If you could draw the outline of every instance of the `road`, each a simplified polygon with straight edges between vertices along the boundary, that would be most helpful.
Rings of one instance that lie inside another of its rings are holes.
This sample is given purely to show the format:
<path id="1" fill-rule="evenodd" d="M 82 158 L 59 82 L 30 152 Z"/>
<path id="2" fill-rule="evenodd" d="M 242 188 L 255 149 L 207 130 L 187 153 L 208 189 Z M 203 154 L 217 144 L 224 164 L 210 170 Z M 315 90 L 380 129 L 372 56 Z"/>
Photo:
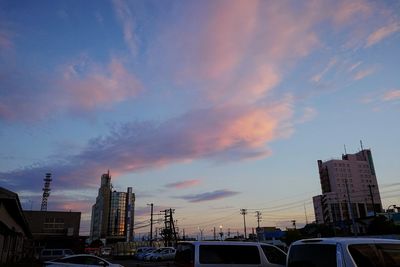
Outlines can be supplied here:
<path id="1" fill-rule="evenodd" d="M 117 263 L 122 265 L 125 267 L 148 267 L 152 266 L 165 267 L 174 267 L 173 261 L 155 262 L 148 262 L 140 261 L 132 259 L 127 259 L 115 260 L 111 259 L 110 261 L 113 263 Z"/>

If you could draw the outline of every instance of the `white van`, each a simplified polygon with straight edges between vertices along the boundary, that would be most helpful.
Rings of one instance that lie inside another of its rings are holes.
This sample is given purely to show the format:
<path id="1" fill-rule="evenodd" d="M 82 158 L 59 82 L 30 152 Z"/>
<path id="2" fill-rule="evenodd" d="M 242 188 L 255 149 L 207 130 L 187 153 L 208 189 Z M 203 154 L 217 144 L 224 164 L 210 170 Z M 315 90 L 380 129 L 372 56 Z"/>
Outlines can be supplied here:
<path id="1" fill-rule="evenodd" d="M 287 267 L 311 266 L 318 267 L 371 267 L 394 266 L 400 266 L 400 240 L 369 238 L 316 238 L 312 239 L 305 239 L 294 242 L 289 249 L 287 260 Z"/>
<path id="2" fill-rule="evenodd" d="M 40 254 L 40 260 L 43 261 L 47 261 L 56 259 L 75 254 L 69 249 L 43 249 Z"/>
<path id="3" fill-rule="evenodd" d="M 175 265 L 178 267 L 219 267 L 233 265 L 237 267 L 284 267 L 286 263 L 286 253 L 280 249 L 272 245 L 261 243 L 252 242 L 220 241 L 196 241 L 192 242 L 182 242 L 178 243 L 177 250 L 175 256 Z"/>

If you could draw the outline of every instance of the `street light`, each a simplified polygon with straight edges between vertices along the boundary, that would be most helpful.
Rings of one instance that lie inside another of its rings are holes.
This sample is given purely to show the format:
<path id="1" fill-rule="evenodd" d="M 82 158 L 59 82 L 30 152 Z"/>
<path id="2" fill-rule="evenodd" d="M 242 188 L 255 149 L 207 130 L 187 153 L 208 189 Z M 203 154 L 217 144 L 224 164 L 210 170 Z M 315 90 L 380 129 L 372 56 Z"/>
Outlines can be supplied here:
<path id="1" fill-rule="evenodd" d="M 393 212 L 390 212 L 389 214 L 390 207 L 393 207 L 393 211 L 394 209 L 398 209 L 399 208 L 395 205 L 389 205 L 386 211 L 388 213 L 389 217 L 389 222 L 392 218 L 391 219 L 392 215 Z"/>
<path id="2" fill-rule="evenodd" d="M 221 224 L 219 227 L 220 231 L 219 235 L 220 235 L 221 240 L 222 242 L 223 233 L 222 228 L 223 228 Z"/>

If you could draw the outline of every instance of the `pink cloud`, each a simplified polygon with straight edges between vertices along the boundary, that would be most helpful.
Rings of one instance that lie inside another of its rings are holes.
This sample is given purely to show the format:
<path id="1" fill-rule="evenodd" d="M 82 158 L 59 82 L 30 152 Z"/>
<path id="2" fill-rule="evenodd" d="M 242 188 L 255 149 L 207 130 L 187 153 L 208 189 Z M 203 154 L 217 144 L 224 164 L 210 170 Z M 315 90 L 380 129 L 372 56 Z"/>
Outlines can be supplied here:
<path id="1" fill-rule="evenodd" d="M 74 62 L 56 69 L 54 73 L 43 73 L 32 71 L 29 72 L 12 68 L 5 70 L 0 69 L 0 81 L 5 88 L 4 97 L 0 99 L 0 119 L 12 121 L 16 120 L 29 121 L 35 121 L 64 113 L 79 113 L 92 111 L 95 109 L 107 109 L 117 103 L 134 97 L 141 91 L 142 86 L 136 76 L 127 70 L 121 60 L 113 58 L 105 68 L 83 57 Z"/>
<path id="2" fill-rule="evenodd" d="M 195 110 L 181 116 L 157 125 L 149 123 L 131 123 L 113 131 L 109 136 L 92 139 L 80 153 L 70 157 L 60 156 L 58 162 L 50 161 L 5 173 L 0 173 L 0 180 L 6 184 L 16 184 L 22 189 L 29 188 L 32 184 L 37 185 L 31 178 L 36 177 L 40 178 L 50 169 L 57 179 L 53 179 L 58 187 L 66 188 L 87 187 L 98 187 L 98 176 L 104 172 L 104 168 L 110 168 L 114 175 L 161 167 L 173 163 L 196 159 L 233 160 L 243 160 L 264 157 L 270 153 L 266 145 L 276 139 L 285 137 L 293 131 L 289 121 L 292 115 L 291 97 L 277 103 L 273 103 L 260 107 L 233 105 L 207 109 Z"/>
<path id="3" fill-rule="evenodd" d="M 371 5 L 368 1 L 362 0 L 356 0 L 352 1 L 335 1 L 337 6 L 329 11 L 327 11 L 332 13 L 334 23 L 341 26 L 344 26 L 351 21 L 359 19 L 360 17 L 364 17 L 370 15 L 373 10 Z"/>
<path id="4" fill-rule="evenodd" d="M 178 189 L 182 189 L 199 185 L 201 182 L 201 180 L 197 179 L 192 179 L 194 180 L 189 180 L 178 182 L 167 184 L 166 183 L 165 187 Z"/>
<path id="5" fill-rule="evenodd" d="M 380 28 L 375 31 L 368 36 L 366 45 L 365 46 L 365 47 L 369 47 L 374 45 L 378 43 L 384 39 L 387 38 L 395 33 L 400 31 L 400 23 L 398 22 L 394 22 L 396 23 L 391 23 L 391 24 Z"/>
<path id="6" fill-rule="evenodd" d="M 3 49 L 8 49 L 13 48 L 13 44 L 10 32 L 0 28 L 0 48 Z"/>
<path id="7" fill-rule="evenodd" d="M 88 71 L 82 75 L 71 70 L 71 66 L 69 66 L 67 72 L 64 73 L 64 79 L 63 84 L 65 88 L 64 93 L 67 101 L 66 105 L 83 109 L 89 110 L 96 107 L 102 106 L 107 103 L 113 103 L 120 102 L 128 98 L 135 96 L 141 89 L 141 85 L 137 78 L 126 70 L 121 61 L 113 58 L 106 70 L 104 70 L 98 66 L 90 66 Z"/>
<path id="8" fill-rule="evenodd" d="M 383 101 L 391 101 L 400 100 L 400 89 L 395 89 L 385 92 L 382 98 Z"/>

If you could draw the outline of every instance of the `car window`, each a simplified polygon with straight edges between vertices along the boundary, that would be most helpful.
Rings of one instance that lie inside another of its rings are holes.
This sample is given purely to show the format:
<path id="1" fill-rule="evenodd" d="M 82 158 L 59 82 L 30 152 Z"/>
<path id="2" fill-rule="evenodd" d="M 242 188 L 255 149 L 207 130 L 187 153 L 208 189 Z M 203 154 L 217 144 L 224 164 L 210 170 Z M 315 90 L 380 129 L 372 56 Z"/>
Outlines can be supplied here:
<path id="1" fill-rule="evenodd" d="M 391 267 L 400 266 L 400 245 L 398 244 L 376 244 L 376 247 L 382 258 L 386 267 Z"/>
<path id="2" fill-rule="evenodd" d="M 61 250 L 53 250 L 53 251 L 52 255 L 57 256 L 62 256 L 63 255 L 63 251 Z"/>
<path id="3" fill-rule="evenodd" d="M 307 267 L 311 266 L 316 267 L 336 267 L 336 245 L 332 244 L 305 244 L 303 245 L 292 245 L 289 252 L 288 259 L 288 267 Z"/>
<path id="4" fill-rule="evenodd" d="M 349 252 L 357 266 L 370 267 L 377 267 L 382 266 L 374 244 L 356 244 L 354 245 L 349 245 L 348 248 Z"/>
<path id="5" fill-rule="evenodd" d="M 199 245 L 199 259 L 200 263 L 205 264 L 228 264 L 232 265 L 237 264 L 261 264 L 258 247 L 256 246 L 244 245 L 246 246 L 234 245 Z"/>
<path id="6" fill-rule="evenodd" d="M 272 246 L 262 245 L 261 246 L 262 250 L 268 261 L 268 262 L 276 264 L 285 265 L 286 263 L 286 254 L 284 253 L 280 250 Z"/>

